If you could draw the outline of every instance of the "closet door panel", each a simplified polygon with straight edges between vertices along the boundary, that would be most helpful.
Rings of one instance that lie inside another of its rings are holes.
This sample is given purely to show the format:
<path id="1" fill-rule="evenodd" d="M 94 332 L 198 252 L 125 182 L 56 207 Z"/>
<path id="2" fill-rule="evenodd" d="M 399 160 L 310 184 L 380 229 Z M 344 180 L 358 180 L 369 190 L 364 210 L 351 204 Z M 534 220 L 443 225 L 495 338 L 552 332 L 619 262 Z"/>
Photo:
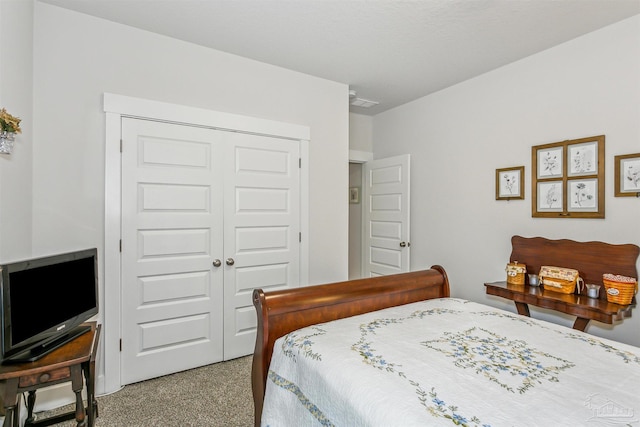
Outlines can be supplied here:
<path id="1" fill-rule="evenodd" d="M 226 359 L 252 353 L 254 348 L 257 320 L 251 297 L 254 288 L 275 289 L 299 286 L 300 179 L 299 162 L 299 141 L 236 133 L 227 135 L 226 142 L 231 151 L 225 176 L 225 259 L 234 259 L 233 265 L 225 267 L 224 287 L 225 291 L 225 337 L 224 354 Z"/>

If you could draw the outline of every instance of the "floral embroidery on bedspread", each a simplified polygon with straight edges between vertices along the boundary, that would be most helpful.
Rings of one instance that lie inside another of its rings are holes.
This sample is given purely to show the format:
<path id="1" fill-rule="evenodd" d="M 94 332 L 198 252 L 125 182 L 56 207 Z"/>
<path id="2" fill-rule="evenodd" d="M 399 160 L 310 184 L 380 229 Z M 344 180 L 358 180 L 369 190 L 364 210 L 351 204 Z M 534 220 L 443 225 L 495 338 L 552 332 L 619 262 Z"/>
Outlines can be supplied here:
<path id="1" fill-rule="evenodd" d="M 559 382 L 557 374 L 576 365 L 571 362 L 531 347 L 523 340 L 512 340 L 485 329 L 474 327 L 465 331 L 455 332 L 443 332 L 442 338 L 427 341 L 420 343 L 428 348 L 439 352 L 452 359 L 455 366 L 464 369 L 470 369 L 510 391 L 515 392 L 514 388 L 521 394 L 545 379 L 551 382 Z"/>
<path id="2" fill-rule="evenodd" d="M 296 384 L 284 378 L 273 371 L 269 369 L 268 375 L 269 379 L 277 386 L 294 394 L 298 400 L 319 423 L 323 426 L 333 427 L 334 425 L 324 414 L 319 408 L 308 399 Z"/>
<path id="3" fill-rule="evenodd" d="M 442 308 L 433 308 L 435 309 L 417 311 L 405 318 L 380 318 L 360 325 L 361 338 L 350 348 L 361 356 L 364 363 L 377 369 L 396 374 L 407 381 L 411 386 L 415 387 L 415 392 L 421 404 L 431 415 L 448 419 L 455 425 L 481 427 L 490 427 L 490 425 L 482 422 L 477 416 L 463 415 L 456 405 L 447 404 L 444 400 L 438 398 L 435 388 L 431 388 L 430 392 L 425 391 L 419 382 L 407 377 L 406 373 L 399 369 L 402 365 L 388 361 L 373 348 L 372 341 L 367 338 L 369 334 L 376 335 L 376 331 L 384 327 L 395 324 L 400 324 L 409 319 L 423 318 L 427 315 L 447 313 L 459 313 L 459 311 Z"/>
<path id="4" fill-rule="evenodd" d="M 451 330 L 442 332 L 428 340 L 418 337 L 413 341 L 427 352 L 434 351 L 453 363 L 455 367 L 464 370 L 470 370 L 505 389 L 513 393 L 523 394 L 537 385 L 546 382 L 561 382 L 563 372 L 575 367 L 575 363 L 539 349 L 524 340 L 509 338 L 491 330 L 492 328 L 468 325 L 465 330 L 457 330 L 453 322 Z M 430 316 L 471 314 L 475 316 L 501 318 L 570 340 L 577 340 L 605 352 L 617 355 L 626 363 L 640 364 L 640 356 L 612 346 L 595 338 L 549 327 L 532 319 L 523 316 L 493 311 L 467 311 L 441 307 L 417 310 L 408 315 L 384 318 L 376 318 L 359 325 L 359 334 L 350 348 L 359 355 L 361 361 L 372 368 L 398 377 L 408 384 L 422 406 L 432 416 L 445 419 L 456 425 L 483 427 L 490 426 L 476 415 L 464 413 L 475 410 L 461 408 L 453 402 L 454 397 L 444 398 L 431 384 L 422 384 L 396 360 L 386 354 L 384 342 L 376 342 L 377 337 L 386 328 L 413 320 L 427 320 Z M 295 362 L 297 356 L 321 362 L 322 358 L 315 341 L 330 340 L 332 327 L 327 324 L 305 328 L 288 334 L 282 342 L 282 352 Z M 323 414 L 302 392 L 297 385 L 269 370 L 269 379 L 279 387 L 294 393 L 307 410 L 324 425 L 332 425 Z M 449 298 L 448 303 L 458 301 Z"/>
<path id="5" fill-rule="evenodd" d="M 581 341 L 586 343 L 592 346 L 598 347 L 608 353 L 612 353 L 616 355 L 622 359 L 624 363 L 632 363 L 640 365 L 640 356 L 628 351 L 621 350 L 611 345 L 603 343 L 603 342 L 595 338 L 581 335 L 573 333 L 564 333 L 565 337 L 569 339 L 573 339 Z"/>
<path id="6" fill-rule="evenodd" d="M 282 343 L 282 350 L 284 355 L 296 361 L 296 353 L 315 360 L 321 361 L 321 355 L 312 351 L 312 346 L 314 343 L 310 338 L 326 334 L 327 331 L 317 326 L 312 326 L 304 330 L 312 330 L 316 331 L 315 333 L 305 334 L 301 334 L 297 330 L 286 335 Z"/>

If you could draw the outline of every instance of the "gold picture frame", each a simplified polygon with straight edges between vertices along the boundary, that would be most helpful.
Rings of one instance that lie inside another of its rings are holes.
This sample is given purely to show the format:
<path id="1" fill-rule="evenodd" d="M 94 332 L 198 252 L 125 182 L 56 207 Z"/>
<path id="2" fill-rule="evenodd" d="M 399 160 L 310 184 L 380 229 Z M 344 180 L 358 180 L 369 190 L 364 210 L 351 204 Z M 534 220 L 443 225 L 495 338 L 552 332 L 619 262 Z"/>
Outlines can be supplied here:
<path id="1" fill-rule="evenodd" d="M 540 145 L 532 147 L 532 217 L 563 218 L 605 218 L 604 175 L 605 135 L 591 137 Z"/>
<path id="2" fill-rule="evenodd" d="M 635 154 L 619 155 L 614 157 L 615 181 L 615 197 L 640 197 L 640 153 L 633 153 Z"/>
<path id="3" fill-rule="evenodd" d="M 508 168 L 496 169 L 496 174 L 495 178 L 496 182 L 496 200 L 501 200 L 524 199 L 524 166 L 517 166 Z"/>

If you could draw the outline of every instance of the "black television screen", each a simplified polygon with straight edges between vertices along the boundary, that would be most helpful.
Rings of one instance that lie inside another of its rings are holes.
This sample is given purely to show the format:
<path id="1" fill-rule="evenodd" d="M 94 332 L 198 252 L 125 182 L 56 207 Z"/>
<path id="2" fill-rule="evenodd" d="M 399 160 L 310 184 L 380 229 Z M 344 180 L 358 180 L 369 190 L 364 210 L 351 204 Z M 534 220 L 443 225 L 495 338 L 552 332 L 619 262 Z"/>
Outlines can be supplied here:
<path id="1" fill-rule="evenodd" d="M 79 325 L 98 313 L 97 249 L 89 249 L 1 265 L 2 331 L 2 363 L 31 361 L 35 360 L 90 329 Z"/>

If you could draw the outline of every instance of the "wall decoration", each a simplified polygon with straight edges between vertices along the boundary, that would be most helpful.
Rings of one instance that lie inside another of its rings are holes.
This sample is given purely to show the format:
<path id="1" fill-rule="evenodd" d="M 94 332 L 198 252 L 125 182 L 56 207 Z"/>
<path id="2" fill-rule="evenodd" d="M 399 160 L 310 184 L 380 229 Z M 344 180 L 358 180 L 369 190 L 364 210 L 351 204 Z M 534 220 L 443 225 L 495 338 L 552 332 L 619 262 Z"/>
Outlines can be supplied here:
<path id="1" fill-rule="evenodd" d="M 545 178 L 562 177 L 563 171 L 563 151 L 562 147 L 552 147 L 548 149 L 541 149 L 538 154 L 537 169 L 538 167 L 538 178 Z"/>
<path id="2" fill-rule="evenodd" d="M 496 200 L 524 199 L 524 166 L 496 169 Z"/>
<path id="3" fill-rule="evenodd" d="M 577 180 L 568 180 L 568 194 L 569 202 L 567 208 L 569 212 L 597 212 L 598 190 L 597 179 L 577 179 Z"/>
<path id="4" fill-rule="evenodd" d="M 568 176 L 592 175 L 597 173 L 598 164 L 597 153 L 597 141 L 592 141 L 582 144 L 576 144 L 568 145 L 569 154 L 568 155 Z"/>
<path id="5" fill-rule="evenodd" d="M 537 211 L 542 212 L 562 212 L 563 208 L 563 188 L 560 182 L 551 181 L 549 182 L 539 182 L 538 185 L 537 192 L 538 196 Z"/>
<path id="6" fill-rule="evenodd" d="M 591 137 L 535 146 L 532 147 L 532 217 L 569 218 L 604 218 L 604 169 L 605 135 Z"/>
<path id="7" fill-rule="evenodd" d="M 350 187 L 349 190 L 349 203 L 356 204 L 360 203 L 360 188 L 358 187 Z"/>
<path id="8" fill-rule="evenodd" d="M 640 197 L 640 153 L 615 156 L 614 160 L 615 174 L 615 197 Z"/>

